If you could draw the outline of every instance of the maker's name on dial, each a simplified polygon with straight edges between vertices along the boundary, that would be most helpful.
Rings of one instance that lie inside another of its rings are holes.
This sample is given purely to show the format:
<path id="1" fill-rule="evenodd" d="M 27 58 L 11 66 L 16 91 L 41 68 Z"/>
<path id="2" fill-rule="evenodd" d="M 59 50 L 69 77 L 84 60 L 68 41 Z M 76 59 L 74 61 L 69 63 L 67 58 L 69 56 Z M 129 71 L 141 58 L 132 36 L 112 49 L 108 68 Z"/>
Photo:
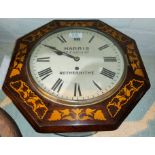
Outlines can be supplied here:
<path id="1" fill-rule="evenodd" d="M 63 75 L 94 75 L 94 71 L 60 71 L 60 74 Z"/>

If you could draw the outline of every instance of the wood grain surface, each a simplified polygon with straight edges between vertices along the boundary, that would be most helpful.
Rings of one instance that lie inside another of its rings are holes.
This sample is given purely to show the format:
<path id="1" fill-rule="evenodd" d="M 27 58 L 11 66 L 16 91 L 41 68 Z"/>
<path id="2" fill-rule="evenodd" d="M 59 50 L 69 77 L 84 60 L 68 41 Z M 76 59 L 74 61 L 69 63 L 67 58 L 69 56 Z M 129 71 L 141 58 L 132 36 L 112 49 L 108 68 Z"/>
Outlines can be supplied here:
<path id="1" fill-rule="evenodd" d="M 20 131 L 13 119 L 12 120 L 11 116 L 8 115 L 4 110 L 0 108 L 0 137 L 20 137 L 22 136 Z"/>

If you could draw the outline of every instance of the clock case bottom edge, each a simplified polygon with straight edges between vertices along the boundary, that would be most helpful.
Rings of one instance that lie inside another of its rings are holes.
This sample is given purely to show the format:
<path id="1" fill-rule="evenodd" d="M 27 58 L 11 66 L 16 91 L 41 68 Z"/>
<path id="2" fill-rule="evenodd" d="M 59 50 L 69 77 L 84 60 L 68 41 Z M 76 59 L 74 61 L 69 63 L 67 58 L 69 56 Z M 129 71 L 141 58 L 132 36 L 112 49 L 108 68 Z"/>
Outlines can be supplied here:
<path id="1" fill-rule="evenodd" d="M 14 96 L 8 88 L 4 85 L 3 84 L 2 90 L 7 94 L 11 94 L 13 95 L 9 96 L 16 106 L 19 110 L 23 114 L 26 119 L 32 126 L 35 130 L 36 132 L 43 133 L 59 133 L 76 132 L 82 132 L 99 131 L 112 131 L 118 129 L 119 127 L 123 122 L 123 121 L 129 114 L 132 110 L 137 104 L 140 99 L 144 96 L 146 92 L 143 91 L 143 92 L 140 97 L 136 99 L 136 100 L 133 104 L 126 108 L 126 110 L 129 111 L 125 113 L 121 113 L 121 118 L 119 115 L 119 121 L 118 119 L 112 120 L 110 122 L 110 120 L 106 123 L 100 123 L 95 125 L 95 123 L 88 124 L 84 123 L 86 124 L 79 123 L 79 125 L 72 124 L 67 124 L 63 125 L 60 124 L 56 126 L 51 126 L 49 125 L 43 126 L 43 124 L 35 121 L 31 116 L 26 114 L 24 110 L 17 104 L 19 103 L 14 102 L 16 100 Z M 145 88 L 146 89 L 148 90 L 150 87 L 150 85 L 146 85 Z"/>

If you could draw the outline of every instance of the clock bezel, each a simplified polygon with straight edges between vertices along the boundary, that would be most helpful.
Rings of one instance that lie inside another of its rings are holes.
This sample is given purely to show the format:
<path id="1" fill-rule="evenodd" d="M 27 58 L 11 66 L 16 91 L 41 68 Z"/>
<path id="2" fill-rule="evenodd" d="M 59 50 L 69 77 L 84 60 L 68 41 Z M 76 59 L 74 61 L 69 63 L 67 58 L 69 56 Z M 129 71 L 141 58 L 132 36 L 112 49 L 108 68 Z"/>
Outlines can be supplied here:
<path id="1" fill-rule="evenodd" d="M 126 78 L 128 66 L 128 62 L 127 57 L 126 57 L 120 44 L 109 35 L 105 34 L 105 33 L 94 28 L 84 27 L 80 26 L 82 27 L 76 26 L 78 27 L 73 26 L 75 27 L 70 27 L 60 28 L 53 31 L 40 38 L 30 50 L 26 63 L 29 65 L 26 65 L 26 70 L 28 77 L 28 79 L 31 84 L 31 85 L 36 92 L 42 96 L 47 100 L 50 102 L 55 103 L 61 105 L 69 106 L 73 107 L 84 106 L 90 106 L 96 104 L 101 103 L 105 100 L 113 95 L 120 89 L 124 82 Z M 67 30 L 71 30 L 69 29 L 79 29 L 93 31 L 100 34 L 104 36 L 116 45 L 123 59 L 124 67 L 124 71 L 120 79 L 114 87 L 109 91 L 102 95 L 96 97 L 92 99 L 78 100 L 68 100 L 62 99 L 54 95 L 50 94 L 40 87 L 34 79 L 31 73 L 30 68 L 30 59 L 33 52 L 40 42 L 41 42 L 48 37 L 56 33 Z"/>

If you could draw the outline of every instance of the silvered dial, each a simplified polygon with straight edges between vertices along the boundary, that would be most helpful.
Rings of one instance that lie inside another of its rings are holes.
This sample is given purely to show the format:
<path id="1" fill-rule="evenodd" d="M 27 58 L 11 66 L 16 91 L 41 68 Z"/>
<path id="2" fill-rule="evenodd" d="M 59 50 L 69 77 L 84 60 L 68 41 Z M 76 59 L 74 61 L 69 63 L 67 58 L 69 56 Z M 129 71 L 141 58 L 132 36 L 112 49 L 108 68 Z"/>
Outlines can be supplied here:
<path id="1" fill-rule="evenodd" d="M 38 43 L 32 52 L 30 58 L 29 64 L 30 68 L 30 72 L 33 80 L 46 95 L 50 98 L 59 102 L 59 103 L 71 105 L 79 105 L 92 104 L 100 100 L 109 95 L 114 91 L 121 81 L 124 74 L 124 59 L 122 55 L 121 50 L 116 43 L 104 35 L 95 31 L 90 29 L 85 29 L 75 28 L 73 29 L 66 29 L 52 34 L 48 36 Z"/>

